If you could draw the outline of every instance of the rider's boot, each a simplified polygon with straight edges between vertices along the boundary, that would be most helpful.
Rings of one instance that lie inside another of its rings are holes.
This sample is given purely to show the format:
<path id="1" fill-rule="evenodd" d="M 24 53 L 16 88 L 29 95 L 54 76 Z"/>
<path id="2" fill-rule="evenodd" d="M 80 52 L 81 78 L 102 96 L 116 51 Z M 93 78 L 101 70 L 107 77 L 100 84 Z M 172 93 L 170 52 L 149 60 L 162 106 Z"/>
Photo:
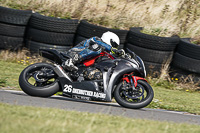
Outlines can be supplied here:
<path id="1" fill-rule="evenodd" d="M 70 71 L 77 71 L 78 69 L 79 68 L 75 66 L 73 62 L 72 58 L 68 59 L 63 63 L 64 70 L 65 69 L 66 69 Z"/>

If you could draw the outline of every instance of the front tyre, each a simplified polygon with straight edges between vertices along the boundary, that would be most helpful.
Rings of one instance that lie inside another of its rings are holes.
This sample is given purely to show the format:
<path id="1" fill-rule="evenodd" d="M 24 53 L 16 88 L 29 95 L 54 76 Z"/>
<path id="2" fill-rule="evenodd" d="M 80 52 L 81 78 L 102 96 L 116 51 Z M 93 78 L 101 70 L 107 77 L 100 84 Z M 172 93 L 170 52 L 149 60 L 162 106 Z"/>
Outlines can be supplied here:
<path id="1" fill-rule="evenodd" d="M 33 64 L 25 68 L 21 73 L 19 77 L 19 84 L 22 90 L 27 94 L 33 96 L 43 97 L 47 97 L 51 96 L 57 92 L 59 91 L 59 85 L 57 79 L 57 75 L 54 73 L 53 68 L 54 66 L 50 64 L 44 63 L 35 63 L 37 64 Z M 46 76 L 44 75 L 53 75 L 51 76 Z"/>
<path id="2" fill-rule="evenodd" d="M 152 100 L 154 96 L 154 93 L 152 88 L 146 81 L 142 80 L 137 80 L 138 84 L 135 88 L 135 90 L 133 90 L 130 84 L 124 81 L 123 81 L 120 83 L 119 83 L 114 92 L 114 97 L 118 104 L 119 104 L 124 107 L 133 109 L 137 109 L 142 108 L 146 106 L 151 103 Z"/>

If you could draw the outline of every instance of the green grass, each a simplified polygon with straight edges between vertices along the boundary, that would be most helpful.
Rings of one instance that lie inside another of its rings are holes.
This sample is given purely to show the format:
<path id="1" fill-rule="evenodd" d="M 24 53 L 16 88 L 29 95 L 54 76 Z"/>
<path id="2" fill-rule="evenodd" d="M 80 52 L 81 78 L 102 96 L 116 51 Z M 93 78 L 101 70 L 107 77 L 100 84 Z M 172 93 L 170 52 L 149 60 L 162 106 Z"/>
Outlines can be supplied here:
<path id="1" fill-rule="evenodd" d="M 155 94 L 155 96 L 153 102 L 147 107 L 154 108 L 158 108 L 170 110 L 181 111 L 193 113 L 198 114 L 200 115 L 200 103 L 199 105 L 200 97 L 199 98 L 200 94 L 199 92 L 190 92 L 177 90 L 173 90 L 167 89 L 163 87 L 156 87 L 152 86 L 154 90 Z"/>
<path id="2" fill-rule="evenodd" d="M 0 87 L 5 87 L 6 85 L 6 78 L 0 78 Z"/>
<path id="3" fill-rule="evenodd" d="M 4 61 L 0 60 L 0 79 L 4 79 L 4 81 L 2 84 L 0 81 L 0 86 L 5 85 L 3 86 L 11 87 L 15 89 L 20 90 L 19 88 L 18 81 L 19 76 L 21 72 L 25 67 L 26 66 L 17 63 L 9 62 Z"/>
<path id="4" fill-rule="evenodd" d="M 167 81 L 163 81 L 156 84 L 152 82 L 150 82 L 151 85 L 154 90 L 155 94 L 153 102 L 147 107 L 152 108 L 156 108 L 172 110 L 181 111 L 185 111 L 190 113 L 199 114 L 200 114 L 200 105 L 199 103 L 200 99 L 199 95 L 200 93 L 198 91 L 190 92 L 183 90 L 185 89 L 178 88 L 176 91 L 176 85 L 171 83 Z M 0 79 L 5 79 L 2 85 L 3 85 L 12 89 L 14 88 L 16 90 L 20 90 L 18 83 L 18 78 L 20 74 L 20 73 L 26 66 L 23 65 L 18 63 L 15 63 L 7 61 L 1 61 L 0 59 L 0 75 L 1 75 Z M 174 90 L 170 89 L 173 88 L 174 88 Z M 1 87 L 1 83 L 0 81 L 0 85 Z M 162 84 L 163 82 L 164 84 L 164 85 Z"/>
<path id="5" fill-rule="evenodd" d="M 1 116 L 0 123 L 0 131 L 3 133 L 28 133 L 26 132 L 33 133 L 41 132 L 56 133 L 62 133 L 60 132 L 69 133 L 100 133 L 104 132 L 105 133 L 110 133 L 123 132 L 130 133 L 128 132 L 141 133 L 147 132 L 150 133 L 158 133 L 162 132 L 171 133 L 199 133 L 200 129 L 199 125 L 181 124 L 170 122 L 163 122 L 148 120 L 136 119 L 132 119 L 123 117 L 106 115 L 102 114 L 95 114 L 71 111 L 64 111 L 66 110 L 47 108 L 29 107 L 10 105 L 0 103 L 0 112 Z"/>

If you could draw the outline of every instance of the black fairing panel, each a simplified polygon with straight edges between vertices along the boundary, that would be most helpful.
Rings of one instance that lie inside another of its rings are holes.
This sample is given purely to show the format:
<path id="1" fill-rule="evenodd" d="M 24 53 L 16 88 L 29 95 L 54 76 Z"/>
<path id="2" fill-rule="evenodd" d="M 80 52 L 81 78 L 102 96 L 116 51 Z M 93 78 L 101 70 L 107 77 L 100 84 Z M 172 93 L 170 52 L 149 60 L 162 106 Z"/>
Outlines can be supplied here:
<path id="1" fill-rule="evenodd" d="M 71 82 L 65 78 L 61 77 L 57 78 L 59 79 L 61 88 L 64 94 L 71 95 L 71 96 L 76 95 L 87 97 L 89 97 L 93 99 L 100 100 L 105 100 L 106 96 L 106 94 L 102 92 L 98 91 L 98 86 L 97 82 L 93 81 L 76 82 Z"/>
<path id="2" fill-rule="evenodd" d="M 108 71 L 109 68 L 112 68 L 116 66 L 116 60 L 107 60 L 105 61 L 99 62 L 99 63 L 95 65 L 95 66 L 103 71 Z"/>
<path id="3" fill-rule="evenodd" d="M 123 59 L 115 59 L 113 60 L 108 60 L 95 64 L 96 67 L 101 70 L 103 74 L 104 92 L 102 92 L 98 91 L 98 87 L 97 83 L 94 82 L 96 81 L 91 81 L 75 82 L 71 82 L 69 81 L 65 78 L 59 77 L 60 84 L 62 89 L 63 90 L 70 85 L 70 87 L 74 90 L 80 89 L 86 92 L 91 91 L 91 95 L 87 94 L 81 95 L 82 94 L 77 94 L 70 92 L 67 93 L 70 95 L 78 95 L 85 96 L 101 100 L 108 101 L 112 101 L 112 93 L 115 85 L 119 83 L 124 74 L 132 73 L 130 72 L 132 72 L 140 74 L 140 71 L 137 65 L 133 63 L 132 64 L 129 60 Z M 141 75 L 136 75 L 139 76 Z"/>
<path id="4" fill-rule="evenodd" d="M 112 93 L 115 85 L 118 84 L 118 81 L 119 83 L 123 75 L 129 73 L 134 72 L 139 74 L 140 73 L 138 68 L 135 64 L 135 67 L 133 66 L 134 64 L 132 64 L 127 60 L 120 59 L 116 61 L 119 63 L 117 65 L 112 73 L 111 78 L 110 76 L 109 81 L 107 85 L 108 86 L 104 86 L 105 90 L 106 95 L 107 93 L 106 99 L 107 101 L 111 101 L 112 99 Z"/>
<path id="5" fill-rule="evenodd" d="M 49 49 L 39 49 L 39 54 L 43 57 L 50 60 L 50 61 L 60 64 L 62 64 L 62 61 L 63 57 L 59 54 L 60 53 L 55 50 Z"/>

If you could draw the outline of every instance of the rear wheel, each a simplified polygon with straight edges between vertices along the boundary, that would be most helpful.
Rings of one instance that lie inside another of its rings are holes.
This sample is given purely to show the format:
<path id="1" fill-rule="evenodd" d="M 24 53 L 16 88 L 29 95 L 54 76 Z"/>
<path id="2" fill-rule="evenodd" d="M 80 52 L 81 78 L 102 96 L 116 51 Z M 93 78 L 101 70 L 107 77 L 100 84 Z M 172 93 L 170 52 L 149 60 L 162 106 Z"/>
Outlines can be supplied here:
<path id="1" fill-rule="evenodd" d="M 148 105 L 152 100 L 154 96 L 154 93 L 152 88 L 146 81 L 142 80 L 138 80 L 138 85 L 133 89 L 130 84 L 124 81 L 123 81 L 120 83 L 119 83 L 114 92 L 114 97 L 118 104 L 119 104 L 124 107 L 128 108 L 137 109 L 142 108 Z"/>
<path id="2" fill-rule="evenodd" d="M 21 73 L 19 79 L 19 84 L 22 90 L 29 95 L 34 96 L 44 97 L 48 97 L 54 94 L 59 91 L 59 85 L 57 80 L 57 76 L 54 72 L 53 70 L 53 66 L 51 64 L 43 63 L 36 63 L 25 68 Z"/>

